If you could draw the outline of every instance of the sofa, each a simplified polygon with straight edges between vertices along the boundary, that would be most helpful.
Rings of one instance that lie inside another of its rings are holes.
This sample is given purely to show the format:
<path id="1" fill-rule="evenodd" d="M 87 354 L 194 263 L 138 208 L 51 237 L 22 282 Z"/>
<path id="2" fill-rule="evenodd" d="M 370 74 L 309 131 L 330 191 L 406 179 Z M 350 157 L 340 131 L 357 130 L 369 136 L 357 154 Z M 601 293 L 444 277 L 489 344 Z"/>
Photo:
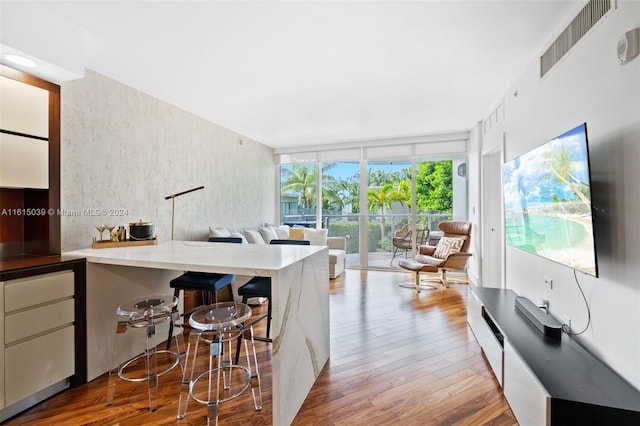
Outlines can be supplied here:
<path id="1" fill-rule="evenodd" d="M 346 239 L 343 237 L 327 237 L 328 229 L 303 228 L 291 227 L 287 225 L 276 225 L 264 224 L 264 225 L 252 228 L 248 228 L 241 230 L 230 230 L 226 228 L 209 228 L 209 237 L 236 237 L 241 238 L 243 243 L 256 244 L 269 244 L 272 239 L 286 239 L 309 240 L 311 245 L 319 245 L 328 246 L 329 252 L 329 278 L 334 279 L 344 272 L 346 261 Z"/>

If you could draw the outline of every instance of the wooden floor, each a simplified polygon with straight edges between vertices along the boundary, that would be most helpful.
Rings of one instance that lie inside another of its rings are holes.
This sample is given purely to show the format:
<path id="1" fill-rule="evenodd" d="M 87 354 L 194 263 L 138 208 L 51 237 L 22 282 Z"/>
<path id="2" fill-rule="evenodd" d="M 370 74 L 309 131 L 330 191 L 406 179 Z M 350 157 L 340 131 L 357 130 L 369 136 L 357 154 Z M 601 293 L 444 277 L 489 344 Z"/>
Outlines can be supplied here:
<path id="1" fill-rule="evenodd" d="M 410 274 L 381 271 L 349 270 L 331 283 L 331 345 L 330 358 L 294 421 L 293 425 L 518 425 L 489 366 L 466 323 L 465 305 L 467 284 L 452 284 L 449 289 L 425 291 L 418 295 L 412 290 L 400 288 L 397 284 L 412 279 Z M 156 412 L 149 412 L 145 383 L 118 382 L 115 401 L 111 407 L 105 407 L 106 375 L 83 386 L 63 392 L 8 421 L 5 425 L 162 425 L 166 424 L 195 425 L 206 424 L 206 407 L 191 401 L 185 419 L 177 422 L 176 417 L 181 369 L 177 368 L 160 378 L 159 407 Z M 257 342 L 264 402 L 262 411 L 254 411 L 249 390 L 237 398 L 221 405 L 220 425 L 271 425 L 271 377 L 269 344 Z M 257 334 L 264 333 L 264 328 L 258 328 Z"/>

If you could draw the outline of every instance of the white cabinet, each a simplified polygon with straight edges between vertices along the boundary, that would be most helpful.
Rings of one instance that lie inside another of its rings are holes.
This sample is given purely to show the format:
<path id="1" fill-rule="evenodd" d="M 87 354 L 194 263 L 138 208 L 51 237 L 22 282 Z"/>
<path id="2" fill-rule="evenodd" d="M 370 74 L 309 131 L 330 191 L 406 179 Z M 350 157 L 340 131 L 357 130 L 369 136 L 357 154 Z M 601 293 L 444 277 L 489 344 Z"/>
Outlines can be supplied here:
<path id="1" fill-rule="evenodd" d="M 73 355 L 74 333 L 73 327 L 66 327 L 58 330 L 7 348 L 5 352 L 5 380 L 6 384 L 5 395 L 6 405 L 9 406 L 31 396 L 36 393 L 68 378 L 74 374 L 74 359 Z"/>
<path id="2" fill-rule="evenodd" d="M 489 362 L 497 380 L 503 387 L 503 350 L 502 343 L 495 333 L 499 333 L 495 328 L 495 326 L 485 312 L 484 307 L 472 291 L 467 291 L 467 321 L 477 341 Z M 494 327 L 493 331 L 490 324 Z"/>
<path id="3" fill-rule="evenodd" d="M 570 337 L 562 335 L 559 339 L 544 335 L 523 315 L 516 309 L 516 293 L 507 289 L 485 288 L 470 286 L 467 299 L 467 321 L 502 386 L 504 394 L 520 426 L 591 425 L 640 425 L 640 392 Z M 496 342 L 500 343 L 501 349 L 496 346 Z"/>
<path id="4" fill-rule="evenodd" d="M 539 426 L 550 425 L 550 397 L 527 366 L 523 362 L 518 354 L 509 342 L 505 340 L 504 345 L 504 393 L 515 416 L 521 426 Z"/>
<path id="5" fill-rule="evenodd" d="M 0 187 L 9 188 L 24 188 L 45 189 L 49 188 L 49 91 L 44 89 L 26 84 L 0 75 L 0 143 Z"/>
<path id="6" fill-rule="evenodd" d="M 3 330 L 3 338 L 0 357 L 3 361 L 4 389 L 0 386 L 2 404 L 1 408 L 8 407 L 71 377 L 75 373 L 74 326 L 74 271 L 62 271 L 11 280 L 0 283 L 2 307 L 1 323 Z"/>
<path id="7" fill-rule="evenodd" d="M 469 289 L 467 293 L 467 321 L 478 343 L 481 347 L 491 367 L 518 422 L 522 426 L 550 426 L 550 397 L 538 381 L 527 365 L 523 362 L 519 355 L 486 310 L 485 306 L 473 290 Z"/>

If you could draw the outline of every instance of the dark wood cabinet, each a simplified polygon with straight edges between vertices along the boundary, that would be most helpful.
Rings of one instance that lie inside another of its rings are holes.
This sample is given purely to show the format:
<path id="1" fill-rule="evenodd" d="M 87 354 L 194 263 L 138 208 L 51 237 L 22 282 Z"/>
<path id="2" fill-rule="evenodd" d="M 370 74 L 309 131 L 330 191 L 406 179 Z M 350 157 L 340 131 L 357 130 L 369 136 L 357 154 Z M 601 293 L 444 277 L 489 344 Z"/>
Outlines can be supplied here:
<path id="1" fill-rule="evenodd" d="M 18 137 L 28 140 L 37 140 L 48 145 L 48 184 L 44 187 L 0 187 L 0 259 L 19 256 L 57 255 L 61 253 L 60 219 L 60 86 L 10 68 L 0 64 L 0 74 L 2 78 L 38 88 L 48 92 L 48 132 L 47 136 L 27 134 L 31 130 L 19 128 L 15 129 L 0 128 L 2 135 L 8 137 Z M 28 170 L 29 164 L 20 165 Z M 10 109 L 9 105 L 3 105 L 4 109 Z"/>

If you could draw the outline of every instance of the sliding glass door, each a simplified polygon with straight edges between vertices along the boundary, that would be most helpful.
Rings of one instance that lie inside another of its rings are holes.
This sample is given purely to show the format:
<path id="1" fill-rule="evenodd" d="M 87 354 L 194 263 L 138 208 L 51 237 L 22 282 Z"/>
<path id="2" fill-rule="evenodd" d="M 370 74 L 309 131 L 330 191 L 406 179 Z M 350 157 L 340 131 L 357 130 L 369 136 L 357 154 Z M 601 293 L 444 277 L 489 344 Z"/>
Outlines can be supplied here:
<path id="1" fill-rule="evenodd" d="M 375 161 L 377 162 L 368 162 L 367 193 L 367 266 L 373 268 L 387 268 L 391 266 L 393 253 L 397 254 L 397 250 L 394 250 L 393 240 L 394 236 L 402 232 L 403 227 L 407 228 L 411 218 L 412 195 L 411 162 Z"/>
<path id="2" fill-rule="evenodd" d="M 438 225 L 443 220 L 467 220 L 467 196 L 464 155 L 451 156 L 435 159 L 422 158 L 413 160 L 387 161 L 365 161 L 311 162 L 280 165 L 280 210 L 281 224 L 328 228 L 328 236 L 344 236 L 347 243 L 347 267 L 382 269 L 398 269 L 398 260 L 412 257 L 416 252 L 416 247 L 423 244 L 436 243 L 440 236 Z"/>
<path id="3" fill-rule="evenodd" d="M 346 238 L 347 252 L 347 267 L 359 267 L 360 237 L 360 166 L 358 162 L 327 162 L 321 163 L 322 177 L 322 209 L 323 227 L 328 229 L 328 236 L 342 236 Z"/>

